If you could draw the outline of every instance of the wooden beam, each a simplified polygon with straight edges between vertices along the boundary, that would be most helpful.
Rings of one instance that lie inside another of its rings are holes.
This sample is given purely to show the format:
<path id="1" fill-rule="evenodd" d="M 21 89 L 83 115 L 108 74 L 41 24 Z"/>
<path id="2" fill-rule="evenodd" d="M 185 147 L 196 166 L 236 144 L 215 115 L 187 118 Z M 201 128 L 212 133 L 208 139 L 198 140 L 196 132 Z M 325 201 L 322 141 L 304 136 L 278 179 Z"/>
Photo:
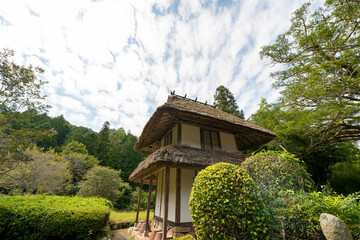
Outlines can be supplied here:
<path id="1" fill-rule="evenodd" d="M 153 180 L 153 176 L 150 177 L 149 192 L 147 206 L 146 220 L 145 223 L 144 237 L 148 237 L 149 235 L 147 234 L 151 231 L 149 223 L 149 217 L 151 201 L 152 185 Z"/>
<path id="2" fill-rule="evenodd" d="M 143 183 L 143 179 L 141 179 L 140 186 L 138 194 L 137 211 L 135 223 L 136 228 L 138 224 L 139 213 L 140 207 L 140 205 L 141 198 Z"/>
<path id="3" fill-rule="evenodd" d="M 181 144 L 182 140 L 182 133 L 181 135 L 182 131 L 181 123 L 179 123 L 178 126 L 178 135 L 177 144 Z"/>
<path id="4" fill-rule="evenodd" d="M 165 187 L 164 206 L 165 204 L 164 208 L 163 223 L 163 229 L 162 240 L 166 240 L 167 231 L 167 227 L 168 223 L 167 224 L 168 218 L 168 214 L 169 196 L 169 192 L 170 174 L 170 167 L 167 166 L 165 170 Z"/>
<path id="5" fill-rule="evenodd" d="M 176 202 L 175 219 L 175 223 L 178 224 L 180 223 L 180 218 L 181 210 L 180 212 L 181 206 L 181 168 L 177 168 L 176 175 Z"/>

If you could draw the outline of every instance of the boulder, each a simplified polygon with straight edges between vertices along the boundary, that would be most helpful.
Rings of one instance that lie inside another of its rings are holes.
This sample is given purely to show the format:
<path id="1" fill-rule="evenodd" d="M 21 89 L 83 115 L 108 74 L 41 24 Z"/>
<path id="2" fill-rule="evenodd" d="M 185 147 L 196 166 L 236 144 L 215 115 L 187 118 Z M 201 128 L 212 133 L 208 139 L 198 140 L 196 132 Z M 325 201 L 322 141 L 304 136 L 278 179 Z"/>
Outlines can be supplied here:
<path id="1" fill-rule="evenodd" d="M 324 213 L 323 212 L 320 216 L 320 223 L 323 233 L 327 240 L 351 240 L 353 239 L 351 233 L 349 229 L 343 221 L 339 218 L 330 214 Z"/>

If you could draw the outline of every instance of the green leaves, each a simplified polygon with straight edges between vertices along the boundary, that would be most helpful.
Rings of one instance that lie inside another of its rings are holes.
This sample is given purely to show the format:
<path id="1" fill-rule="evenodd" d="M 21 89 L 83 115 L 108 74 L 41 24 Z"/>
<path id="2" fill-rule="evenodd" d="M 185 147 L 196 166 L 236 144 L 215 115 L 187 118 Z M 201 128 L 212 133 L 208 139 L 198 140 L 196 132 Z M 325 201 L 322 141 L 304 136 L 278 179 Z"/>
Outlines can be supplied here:
<path id="1" fill-rule="evenodd" d="M 89 198 L 50 196 L 39 195 L 35 196 L 0 196 L 0 235 L 6 239 L 75 239 L 96 239 L 97 234 L 106 226 L 109 218 L 111 203 L 105 199 L 97 198 Z"/>
<path id="2" fill-rule="evenodd" d="M 216 89 L 216 92 L 214 96 L 214 106 L 219 109 L 230 114 L 237 116 L 240 118 L 244 119 L 244 114 L 243 110 L 239 110 L 235 99 L 233 95 L 227 88 L 222 85 Z"/>
<path id="3" fill-rule="evenodd" d="M 257 201 L 252 198 L 252 194 L 255 190 L 254 182 L 243 169 L 238 166 L 226 163 L 220 163 L 208 167 L 201 171 L 195 179 L 190 198 L 190 207 L 195 227 L 196 234 L 199 239 L 256 239 L 262 236 L 266 239 L 262 234 L 266 232 L 266 228 L 262 221 L 257 221 L 259 207 Z"/>
<path id="4" fill-rule="evenodd" d="M 306 3 L 294 13 L 291 21 L 292 25 L 286 33 L 279 35 L 274 44 L 262 47 L 260 54 L 262 58 L 268 58 L 273 64 L 283 64 L 283 69 L 270 75 L 276 80 L 274 87 L 282 89 L 280 102 L 276 103 L 283 112 L 288 112 L 289 116 L 282 116 L 284 121 L 289 121 L 293 119 L 301 123 L 292 127 L 299 137 L 305 141 L 305 146 L 292 152 L 308 154 L 330 143 L 360 139 L 360 76 L 359 72 L 360 66 L 360 39 L 359 16 L 360 2 L 353 0 L 348 1 L 342 0 L 326 1 L 324 8 L 317 9 L 313 14 L 309 10 L 310 4 Z M 280 136 L 278 139 L 285 145 L 284 139 Z M 296 117 L 291 117 L 294 112 Z"/>

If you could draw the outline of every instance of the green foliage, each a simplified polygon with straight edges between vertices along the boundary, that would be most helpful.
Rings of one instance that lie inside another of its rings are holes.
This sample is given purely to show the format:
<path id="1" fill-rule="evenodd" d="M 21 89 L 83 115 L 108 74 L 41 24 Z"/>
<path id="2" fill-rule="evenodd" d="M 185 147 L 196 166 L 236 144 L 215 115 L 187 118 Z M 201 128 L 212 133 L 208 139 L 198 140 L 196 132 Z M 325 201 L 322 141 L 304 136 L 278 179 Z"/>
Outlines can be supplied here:
<path id="1" fill-rule="evenodd" d="M 240 118 L 244 119 L 244 114 L 243 110 L 239 110 L 234 97 L 232 93 L 227 88 L 222 85 L 216 89 L 216 91 L 214 97 L 214 103 L 213 103 L 215 107 L 223 111 L 236 116 Z"/>
<path id="2" fill-rule="evenodd" d="M 328 213 L 336 216 L 343 220 L 349 228 L 355 240 L 360 238 L 360 205 L 359 203 L 360 197 L 359 193 L 350 195 L 346 197 L 339 195 L 332 195 L 325 192 L 303 192 L 285 191 L 275 201 L 283 204 L 279 206 L 278 213 L 282 213 L 277 216 L 283 225 L 283 229 L 282 234 L 275 236 L 274 239 L 282 239 L 278 236 L 283 236 L 283 239 L 302 239 L 306 240 L 321 239 L 325 240 L 320 226 L 319 217 L 321 213 Z"/>
<path id="3" fill-rule="evenodd" d="M 111 147 L 110 138 L 110 124 L 107 120 L 103 125 L 102 129 L 101 130 L 98 135 L 97 155 L 98 159 L 100 160 L 100 164 L 103 166 L 111 166 L 110 157 L 110 145 Z"/>
<path id="4" fill-rule="evenodd" d="M 99 161 L 94 157 L 90 155 L 85 155 L 77 153 L 70 153 L 72 152 L 65 154 L 60 158 L 62 162 L 66 162 L 69 165 L 72 177 L 72 183 L 76 185 L 77 184 L 82 180 L 83 180 L 85 175 L 88 170 L 98 165 Z"/>
<path id="5" fill-rule="evenodd" d="M 120 187 L 119 190 L 119 194 L 115 203 L 114 202 L 114 206 L 115 208 L 120 210 L 125 209 L 129 209 L 129 207 L 132 197 L 132 189 L 128 183 L 127 182 L 123 182 Z"/>
<path id="6" fill-rule="evenodd" d="M 201 171 L 195 179 L 190 198 L 190 207 L 195 227 L 195 231 L 198 239 L 266 239 L 266 235 L 267 229 L 263 222 L 263 218 L 259 216 L 260 205 L 252 196 L 256 188 L 253 181 L 243 168 L 227 163 L 219 163 L 208 167 Z"/>
<path id="7" fill-rule="evenodd" d="M 313 188 L 313 182 L 310 175 L 307 172 L 304 167 L 300 166 L 301 161 L 293 155 L 288 154 L 285 152 L 263 151 L 246 159 L 241 165 L 251 177 L 260 190 L 271 190 L 274 194 L 282 190 L 292 190 L 296 191 L 303 190 L 309 190 Z"/>
<path id="8" fill-rule="evenodd" d="M 136 211 L 137 209 L 138 203 L 137 205 L 138 199 L 138 197 L 139 187 L 136 187 L 135 191 L 133 191 L 131 195 L 131 200 L 129 205 L 128 203 L 128 209 L 131 210 Z M 147 190 L 149 188 L 145 188 L 145 184 L 143 187 L 143 188 L 140 201 L 140 210 L 145 210 L 147 209 L 147 205 L 149 193 Z M 155 189 L 153 189 L 151 195 L 151 203 L 150 208 L 153 209 L 154 209 L 155 205 Z"/>
<path id="9" fill-rule="evenodd" d="M 330 178 L 329 180 L 331 185 L 337 193 L 346 194 L 350 194 L 356 192 L 360 192 L 360 161 L 356 161 L 358 162 L 341 162 L 337 163 L 332 166 L 331 167 Z"/>
<path id="10" fill-rule="evenodd" d="M 276 80 L 274 87 L 282 89 L 280 103 L 282 110 L 291 114 L 286 116 L 286 124 L 294 124 L 293 131 L 305 144 L 303 151 L 307 154 L 331 143 L 360 139 L 360 93 L 359 89 L 360 75 L 360 43 L 358 21 L 359 16 L 360 2 L 356 0 L 328 0 L 323 7 L 318 9 L 311 14 L 309 10 L 310 3 L 306 3 L 302 7 L 295 11 L 291 20 L 291 26 L 287 32 L 278 36 L 274 44 L 262 47 L 261 57 L 269 58 L 273 64 L 283 64 L 283 69 L 271 75 Z"/>
<path id="11" fill-rule="evenodd" d="M 124 184 L 119 176 L 119 171 L 106 167 L 100 166 L 96 166 L 88 171 L 85 176 L 85 180 L 81 181 L 79 185 L 79 189 L 78 196 L 87 197 L 94 197 L 92 196 L 102 197 L 107 199 L 114 203 L 115 203 L 118 198 L 120 194 L 119 190 L 122 186 Z"/>
<path id="12" fill-rule="evenodd" d="M 254 180 L 257 186 L 256 192 L 253 196 L 261 199 L 264 204 L 260 211 L 266 218 L 270 239 L 324 239 L 319 223 L 319 217 L 321 213 L 329 213 L 339 217 L 346 222 L 354 235 L 358 236 L 360 227 L 358 223 L 360 215 L 359 195 L 354 194 L 347 197 L 336 195 L 332 195 L 326 192 L 307 192 L 304 190 L 311 190 L 313 185 L 309 175 L 301 165 L 301 161 L 293 156 L 282 152 L 261 152 L 247 159 L 242 164 L 242 166 Z"/>
<path id="13" fill-rule="evenodd" d="M 8 107 L 14 110 L 21 109 L 27 109 L 43 111 L 49 107 L 41 102 L 46 97 L 41 95 L 40 89 L 46 82 L 41 80 L 37 78 L 37 73 L 42 73 L 45 71 L 39 67 L 27 66 L 22 66 L 10 61 L 10 58 L 14 56 L 13 50 L 5 49 L 0 52 L 0 108 Z"/>
<path id="14" fill-rule="evenodd" d="M 115 169 L 117 169 L 121 170 L 121 178 L 127 181 L 129 177 L 134 170 L 143 159 L 144 161 L 145 155 L 135 151 L 134 146 L 138 139 L 137 137 L 133 135 L 129 132 L 123 142 L 120 149 L 119 150 L 119 156 Z M 134 183 L 129 183 L 133 186 L 135 186 Z"/>
<path id="15" fill-rule="evenodd" d="M 97 198 L 89 198 L 50 196 L 38 195 L 36 196 L 0 196 L 0 234 L 3 239 L 26 239 L 30 240 L 65 239 L 95 239 L 106 225 L 109 218 L 111 203 L 105 199 Z"/>
<path id="16" fill-rule="evenodd" d="M 337 163 L 344 162 L 354 162 L 359 161 L 360 151 L 355 142 L 344 142 L 338 143 L 330 144 L 326 146 L 322 147 L 315 151 L 307 155 L 302 157 L 303 161 L 306 163 L 308 171 L 312 175 L 315 182 L 319 185 L 325 185 L 330 180 L 331 176 L 331 166 Z M 347 188 L 345 184 L 343 188 Z"/>
<path id="17" fill-rule="evenodd" d="M 172 239 L 174 240 L 195 240 L 195 238 L 191 235 L 187 235 L 182 237 L 176 238 Z"/>
<path id="18" fill-rule="evenodd" d="M 98 141 L 97 137 L 97 133 L 90 129 L 81 126 L 79 127 L 72 126 L 71 131 L 67 134 L 65 142 L 66 144 L 74 140 L 85 145 L 88 152 L 90 154 L 94 156 L 96 155 L 97 145 L 97 141 Z"/>
<path id="19" fill-rule="evenodd" d="M 35 148 L 27 149 L 24 153 L 28 160 L 26 161 L 18 162 L 14 168 L 6 173 L 7 174 L 0 175 L 0 185 L 13 191 L 16 190 L 22 193 L 37 193 L 58 194 L 62 194 L 64 191 L 70 184 L 71 175 L 69 170 L 69 166 L 67 162 L 59 161 L 56 159 L 56 155 L 52 152 L 42 152 Z"/>
<path id="20" fill-rule="evenodd" d="M 67 144 L 62 150 L 62 154 L 77 153 L 84 155 L 88 155 L 88 150 L 87 152 L 86 147 L 85 145 L 74 140 L 73 140 Z"/>

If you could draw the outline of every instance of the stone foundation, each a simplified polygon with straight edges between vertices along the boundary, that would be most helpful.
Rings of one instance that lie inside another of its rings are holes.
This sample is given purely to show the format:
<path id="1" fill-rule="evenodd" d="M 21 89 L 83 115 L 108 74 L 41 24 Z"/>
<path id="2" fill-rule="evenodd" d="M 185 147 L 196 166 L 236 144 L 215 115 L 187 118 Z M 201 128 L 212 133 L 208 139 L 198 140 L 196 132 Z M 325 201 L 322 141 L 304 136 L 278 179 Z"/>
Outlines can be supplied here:
<path id="1" fill-rule="evenodd" d="M 167 238 L 176 238 L 181 237 L 186 235 L 190 235 L 195 236 L 195 232 L 193 227 L 188 226 L 184 227 L 180 226 L 174 226 L 168 225 L 167 230 Z M 150 225 L 152 229 L 162 229 L 163 225 L 162 221 L 160 221 L 155 218 L 154 218 L 151 223 Z"/>

